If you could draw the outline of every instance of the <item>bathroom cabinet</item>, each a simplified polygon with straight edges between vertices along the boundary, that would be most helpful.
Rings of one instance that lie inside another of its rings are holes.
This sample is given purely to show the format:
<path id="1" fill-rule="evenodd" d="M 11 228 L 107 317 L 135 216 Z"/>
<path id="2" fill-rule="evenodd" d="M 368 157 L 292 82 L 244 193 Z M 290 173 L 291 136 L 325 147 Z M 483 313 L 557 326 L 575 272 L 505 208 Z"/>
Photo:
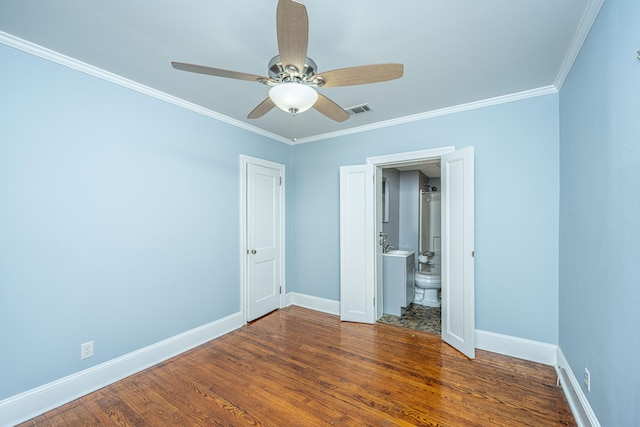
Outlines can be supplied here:
<path id="1" fill-rule="evenodd" d="M 392 251 L 383 255 L 383 313 L 400 316 L 406 307 L 413 302 L 415 294 L 414 280 L 415 260 L 415 253 L 408 251 Z"/>

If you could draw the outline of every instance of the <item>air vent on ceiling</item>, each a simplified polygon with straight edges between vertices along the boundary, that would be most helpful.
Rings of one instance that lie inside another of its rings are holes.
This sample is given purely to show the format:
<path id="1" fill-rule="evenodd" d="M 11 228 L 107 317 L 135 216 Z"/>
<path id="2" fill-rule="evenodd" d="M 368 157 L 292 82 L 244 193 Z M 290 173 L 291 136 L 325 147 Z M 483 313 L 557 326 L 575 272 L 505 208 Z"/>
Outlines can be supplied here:
<path id="1" fill-rule="evenodd" d="M 372 109 L 369 104 L 364 103 L 366 104 L 362 104 L 346 108 L 344 109 L 351 115 L 353 115 L 365 113 L 372 111 Z"/>

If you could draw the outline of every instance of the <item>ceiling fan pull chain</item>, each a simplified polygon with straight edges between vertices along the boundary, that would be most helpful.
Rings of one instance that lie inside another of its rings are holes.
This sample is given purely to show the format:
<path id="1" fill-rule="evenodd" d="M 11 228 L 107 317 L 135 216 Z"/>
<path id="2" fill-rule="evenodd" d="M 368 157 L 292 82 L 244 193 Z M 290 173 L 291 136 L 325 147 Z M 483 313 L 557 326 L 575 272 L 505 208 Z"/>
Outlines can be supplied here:
<path id="1" fill-rule="evenodd" d="M 295 132 L 295 121 L 296 113 L 297 112 L 293 111 L 291 113 L 291 141 L 294 142 L 296 141 Z"/>

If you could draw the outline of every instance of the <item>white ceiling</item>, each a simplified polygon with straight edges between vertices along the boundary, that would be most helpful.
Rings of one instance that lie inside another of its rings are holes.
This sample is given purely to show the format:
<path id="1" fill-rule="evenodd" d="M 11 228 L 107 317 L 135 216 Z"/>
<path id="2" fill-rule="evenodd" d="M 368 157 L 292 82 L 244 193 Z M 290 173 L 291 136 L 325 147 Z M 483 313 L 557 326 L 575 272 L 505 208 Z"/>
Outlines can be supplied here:
<path id="1" fill-rule="evenodd" d="M 301 142 L 419 118 L 449 108 L 499 97 L 509 99 L 554 91 L 561 85 L 603 0 L 407 0 L 385 1 L 306 0 L 310 28 L 308 56 L 318 64 L 319 72 L 352 66 L 391 62 L 404 63 L 404 77 L 398 80 L 368 85 L 319 89 L 323 93 L 344 108 L 368 102 L 373 110 L 338 124 L 312 109 L 293 118 L 276 108 L 257 120 L 246 120 L 247 114 L 267 96 L 268 87 L 260 84 L 178 71 L 169 66 L 172 60 L 267 76 L 267 63 L 277 52 L 275 13 L 277 0 L 236 0 L 232 1 L 192 0 L 171 1 L 165 0 L 1 0 L 0 8 L 0 42 L 33 51 L 43 47 L 50 57 L 52 51 L 204 108 L 203 112 L 284 142 L 296 138 Z"/>

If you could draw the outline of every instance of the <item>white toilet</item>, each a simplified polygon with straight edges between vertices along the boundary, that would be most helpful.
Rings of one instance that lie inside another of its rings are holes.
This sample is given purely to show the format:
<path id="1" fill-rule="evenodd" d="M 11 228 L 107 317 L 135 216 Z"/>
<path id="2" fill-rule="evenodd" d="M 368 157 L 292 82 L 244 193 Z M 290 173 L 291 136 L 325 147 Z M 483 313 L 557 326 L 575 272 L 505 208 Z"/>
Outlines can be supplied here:
<path id="1" fill-rule="evenodd" d="M 438 294 L 441 287 L 441 277 L 439 272 L 415 271 L 415 286 L 423 291 L 423 295 L 421 300 L 417 302 L 423 305 L 431 307 L 440 307 L 441 303 Z"/>

